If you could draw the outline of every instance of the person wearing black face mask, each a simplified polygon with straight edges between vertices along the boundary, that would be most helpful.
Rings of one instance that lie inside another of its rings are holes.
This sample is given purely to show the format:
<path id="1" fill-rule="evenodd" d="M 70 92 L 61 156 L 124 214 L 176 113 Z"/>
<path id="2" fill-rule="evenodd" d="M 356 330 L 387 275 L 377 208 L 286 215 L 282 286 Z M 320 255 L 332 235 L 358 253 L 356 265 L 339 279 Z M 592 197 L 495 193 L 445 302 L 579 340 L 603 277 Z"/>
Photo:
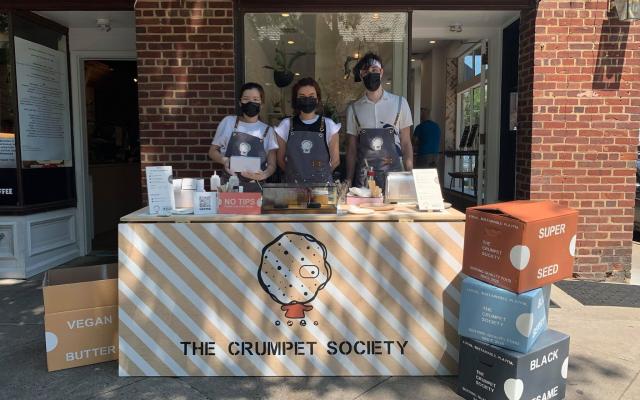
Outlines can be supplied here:
<path id="1" fill-rule="evenodd" d="M 356 83 L 362 81 L 365 88 L 365 94 L 359 99 L 350 104 L 347 109 L 347 123 L 348 143 L 346 159 L 347 182 L 351 185 L 361 188 L 366 182 L 367 166 L 372 167 L 376 173 L 376 184 L 384 189 L 386 181 L 386 174 L 393 171 L 412 170 L 413 166 L 413 152 L 410 135 L 410 127 L 412 123 L 412 116 L 406 99 L 383 90 L 382 80 L 384 76 L 384 69 L 380 58 L 376 54 L 368 53 L 359 60 L 354 69 Z"/>
<path id="2" fill-rule="evenodd" d="M 325 183 L 332 182 L 332 173 L 339 163 L 339 138 L 338 133 L 341 126 L 330 119 L 321 115 L 321 91 L 317 82 L 311 78 L 302 78 L 292 87 L 292 104 L 296 115 L 290 118 L 285 118 L 275 129 L 278 141 L 277 161 L 279 166 L 284 172 L 284 181 L 288 183 L 308 184 L 313 183 Z"/>
<path id="3" fill-rule="evenodd" d="M 259 120 L 260 109 L 264 98 L 264 90 L 258 83 L 247 83 L 242 86 L 239 104 L 241 112 L 241 116 L 227 116 L 219 124 L 209 152 L 210 158 L 215 162 L 222 164 L 229 175 L 234 174 L 230 169 L 230 156 L 236 156 L 259 157 L 261 161 L 261 171 L 255 172 L 240 172 L 244 182 L 252 180 L 260 181 L 266 179 L 274 173 L 277 165 L 276 156 L 276 151 L 278 147 L 276 136 L 272 127 Z"/>

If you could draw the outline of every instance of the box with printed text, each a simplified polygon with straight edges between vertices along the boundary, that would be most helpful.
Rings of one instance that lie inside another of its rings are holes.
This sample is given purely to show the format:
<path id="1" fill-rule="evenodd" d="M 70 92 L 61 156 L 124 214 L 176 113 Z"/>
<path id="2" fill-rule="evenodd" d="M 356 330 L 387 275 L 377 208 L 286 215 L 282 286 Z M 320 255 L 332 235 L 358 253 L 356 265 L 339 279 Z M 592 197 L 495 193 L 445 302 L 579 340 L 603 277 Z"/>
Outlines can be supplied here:
<path id="1" fill-rule="evenodd" d="M 521 352 L 526 352 L 533 346 L 536 340 L 547 328 L 548 316 L 548 310 L 550 299 L 550 285 L 521 294 L 517 294 L 488 284 L 470 277 L 465 277 L 462 284 L 458 331 L 460 335 L 479 340 L 509 349 Z"/>
<path id="2" fill-rule="evenodd" d="M 48 370 L 53 371 L 118 359 L 118 323 L 117 264 L 102 265 L 49 270 L 46 274 L 43 281 L 43 291 L 45 314 L 45 338 Z"/>
<path id="3" fill-rule="evenodd" d="M 569 363 L 569 336 L 555 330 L 546 330 L 528 353 L 521 353 L 505 349 L 466 337 L 460 337 L 458 394 L 467 400 L 560 400 L 565 398 L 566 385 Z"/>
<path id="4" fill-rule="evenodd" d="M 463 273 L 493 285 L 518 293 L 525 292 L 572 276 L 576 245 L 578 211 L 550 202 L 515 201 L 468 208 L 466 214 L 465 237 L 463 257 Z"/>

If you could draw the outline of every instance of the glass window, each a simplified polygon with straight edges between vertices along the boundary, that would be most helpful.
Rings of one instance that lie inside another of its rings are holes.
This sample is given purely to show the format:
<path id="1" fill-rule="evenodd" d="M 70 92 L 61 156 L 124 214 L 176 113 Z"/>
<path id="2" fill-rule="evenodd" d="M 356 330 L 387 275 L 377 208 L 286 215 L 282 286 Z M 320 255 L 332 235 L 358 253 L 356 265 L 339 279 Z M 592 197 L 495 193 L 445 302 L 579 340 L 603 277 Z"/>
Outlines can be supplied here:
<path id="1" fill-rule="evenodd" d="M 460 57 L 459 83 L 465 82 L 470 80 L 481 75 L 482 63 L 482 49 L 478 46 L 473 49 L 468 51 L 467 53 Z"/>
<path id="2" fill-rule="evenodd" d="M 0 12 L 0 168 L 16 168 L 15 149 L 15 121 L 12 72 L 11 67 L 12 62 L 9 33 L 9 15 Z"/>
<path id="3" fill-rule="evenodd" d="M 353 81 L 352 69 L 358 58 L 368 51 L 372 51 L 382 56 L 384 67 L 383 84 L 385 89 L 406 97 L 408 57 L 407 36 L 408 17 L 406 13 L 249 13 L 244 15 L 244 81 L 254 81 L 262 84 L 267 95 L 262 118 L 275 125 L 282 117 L 291 114 L 291 86 L 299 78 L 309 76 L 315 78 L 320 84 L 325 115 L 343 122 L 346 105 L 363 94 L 363 85 Z"/>
<path id="4" fill-rule="evenodd" d="M 4 13 L 0 13 L 0 187 L 5 189 L 4 193 L 0 196 L 0 205 L 14 206 L 18 203 L 17 190 L 17 183 L 15 135 L 14 82 L 12 75 L 12 71 L 13 59 L 10 45 L 9 24 L 9 15 Z"/>

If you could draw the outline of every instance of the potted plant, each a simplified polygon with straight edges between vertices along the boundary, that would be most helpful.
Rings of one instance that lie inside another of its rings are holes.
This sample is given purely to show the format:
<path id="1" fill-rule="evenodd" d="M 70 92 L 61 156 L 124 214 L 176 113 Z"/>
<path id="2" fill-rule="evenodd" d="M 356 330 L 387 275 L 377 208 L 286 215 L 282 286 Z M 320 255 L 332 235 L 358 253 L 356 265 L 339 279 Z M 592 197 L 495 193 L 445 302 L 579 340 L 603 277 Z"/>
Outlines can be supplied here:
<path id="1" fill-rule="evenodd" d="M 282 88 L 288 86 L 293 80 L 294 74 L 291 70 L 293 63 L 299 58 L 307 54 L 306 52 L 301 51 L 297 51 L 291 55 L 291 59 L 287 60 L 287 54 L 283 50 L 276 48 L 276 53 L 273 66 L 263 66 L 265 68 L 273 70 L 273 79 L 277 87 Z"/>

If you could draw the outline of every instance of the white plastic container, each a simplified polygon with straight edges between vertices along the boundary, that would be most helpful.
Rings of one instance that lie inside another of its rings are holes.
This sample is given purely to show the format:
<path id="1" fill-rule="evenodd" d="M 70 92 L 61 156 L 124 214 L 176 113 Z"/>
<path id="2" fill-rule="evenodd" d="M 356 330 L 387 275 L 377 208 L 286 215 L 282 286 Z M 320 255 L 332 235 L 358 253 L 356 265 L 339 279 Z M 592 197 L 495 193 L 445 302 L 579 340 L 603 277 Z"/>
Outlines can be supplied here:
<path id="1" fill-rule="evenodd" d="M 213 172 L 215 173 L 211 176 L 210 181 L 210 189 L 212 192 L 217 191 L 218 191 L 221 184 L 220 176 L 217 175 L 216 171 Z"/>

